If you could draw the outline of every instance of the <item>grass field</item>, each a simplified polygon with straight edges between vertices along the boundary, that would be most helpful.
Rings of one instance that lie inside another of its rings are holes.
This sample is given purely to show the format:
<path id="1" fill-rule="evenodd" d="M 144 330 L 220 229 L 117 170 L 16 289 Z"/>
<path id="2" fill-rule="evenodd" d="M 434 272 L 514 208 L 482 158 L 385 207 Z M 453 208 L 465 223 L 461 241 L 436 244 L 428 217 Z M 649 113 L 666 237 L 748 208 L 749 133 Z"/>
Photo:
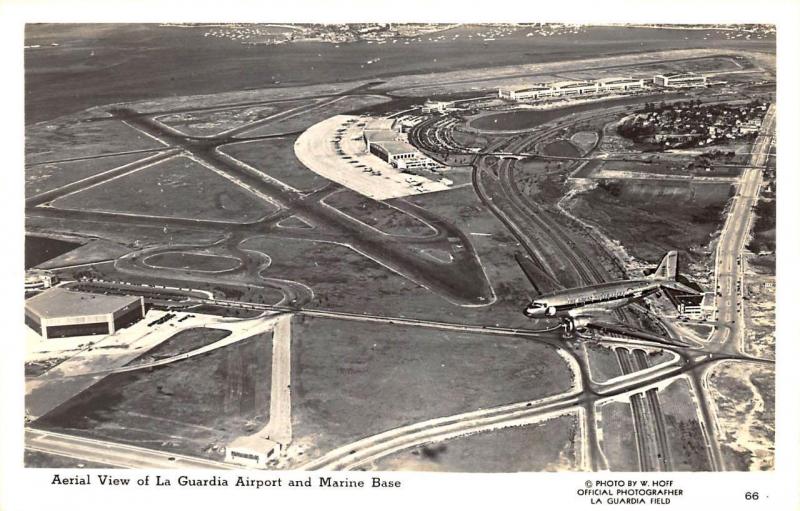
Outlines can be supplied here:
<path id="1" fill-rule="evenodd" d="M 543 149 L 543 153 L 549 156 L 572 157 L 581 157 L 581 151 L 573 144 L 567 140 L 557 140 L 546 145 Z"/>
<path id="2" fill-rule="evenodd" d="M 150 256 L 144 259 L 145 264 L 164 268 L 183 269 L 188 269 L 196 271 L 216 272 L 234 269 L 241 265 L 241 261 L 236 258 L 196 253 L 184 252 L 165 252 Z"/>
<path id="3" fill-rule="evenodd" d="M 80 244 L 57 239 L 37 236 L 25 236 L 25 269 L 32 268 L 79 247 Z"/>
<path id="4" fill-rule="evenodd" d="M 585 155 L 588 152 L 598 143 L 598 132 L 594 131 L 580 131 L 573 134 L 570 138 L 570 142 L 580 150 L 581 156 Z"/>
<path id="5" fill-rule="evenodd" d="M 88 243 L 38 265 L 39 268 L 45 269 L 104 261 L 116 258 L 129 253 L 131 249 L 120 244 L 98 239 L 87 242 Z"/>
<path id="6" fill-rule="evenodd" d="M 324 202 L 342 212 L 378 230 L 390 235 L 423 236 L 435 235 L 436 231 L 430 226 L 417 218 L 391 206 L 386 202 L 374 200 L 349 190 L 342 190 L 325 198 Z"/>
<path id="7" fill-rule="evenodd" d="M 69 209 L 118 212 L 149 216 L 165 216 L 174 218 L 203 219 L 237 222 L 251 222 L 277 210 L 276 206 L 252 195 L 224 177 L 188 158 L 177 157 L 93 187 L 63 197 L 53 202 L 54 207 Z"/>
<path id="8" fill-rule="evenodd" d="M 604 182 L 589 191 L 577 194 L 569 206 L 574 214 L 596 225 L 610 237 L 619 240 L 629 253 L 639 259 L 653 263 L 657 262 L 668 250 L 679 250 L 692 261 L 703 256 L 692 253 L 711 242 L 711 234 L 722 227 L 722 212 L 728 200 L 731 189 L 730 184 L 698 184 L 652 180 L 643 181 L 626 180 Z"/>
<path id="9" fill-rule="evenodd" d="M 601 449 L 607 461 L 611 471 L 639 471 L 638 453 L 635 435 L 633 434 L 634 428 L 633 417 L 629 400 L 608 402 L 598 407 L 598 415 L 602 421 L 602 434 Z"/>
<path id="10" fill-rule="evenodd" d="M 673 469 L 677 471 L 711 471 L 711 466 L 698 416 L 698 411 L 695 405 L 697 397 L 690 387 L 687 378 L 678 378 L 664 389 L 658 392 L 658 396 L 663 414 Z"/>
<path id="11" fill-rule="evenodd" d="M 305 167 L 296 157 L 294 151 L 294 137 L 282 137 L 255 141 L 227 144 L 219 148 L 220 151 L 257 169 L 261 172 L 277 180 L 302 191 L 309 191 L 318 189 L 330 183 L 327 179 Z"/>
<path id="12" fill-rule="evenodd" d="M 260 105 L 242 108 L 230 108 L 206 111 L 182 112 L 158 117 L 157 120 L 189 136 L 212 136 L 224 131 L 239 128 L 249 124 L 301 105 L 308 101 L 284 101 L 276 103 L 267 103 Z"/>
<path id="13" fill-rule="evenodd" d="M 24 466 L 28 468 L 44 468 L 53 469 L 64 468 L 68 469 L 85 468 L 115 468 L 109 465 L 81 460 L 64 456 L 28 450 L 24 450 Z"/>
<path id="14" fill-rule="evenodd" d="M 580 427 L 575 414 L 552 418 L 532 425 L 512 427 L 426 445 L 393 454 L 377 461 L 371 469 L 378 470 L 401 470 L 493 473 L 555 471 L 573 471 L 579 469 Z"/>
<path id="15" fill-rule="evenodd" d="M 163 359 L 168 358 L 192 351 L 222 339 L 231 334 L 227 330 L 212 328 L 192 328 L 182 331 L 167 339 L 125 365 L 134 366 L 153 362 Z"/>
<path id="16" fill-rule="evenodd" d="M 95 175 L 150 156 L 155 153 L 137 153 L 79 160 L 40 164 L 28 166 L 25 171 L 25 192 L 27 198 Z"/>
<path id="17" fill-rule="evenodd" d="M 479 116 L 470 120 L 468 124 L 471 128 L 483 131 L 514 131 L 531 129 L 537 126 L 568 115 L 608 107 L 640 103 L 644 100 L 640 97 L 622 97 L 596 102 L 583 103 L 570 106 L 545 110 L 533 110 L 527 109 L 511 110 L 503 112 Z"/>
<path id="18" fill-rule="evenodd" d="M 499 405 L 541 398 L 568 390 L 571 385 L 571 372 L 565 361 L 549 346 L 517 338 L 439 331 L 425 328 L 371 323 L 354 323 L 340 320 L 302 317 L 294 325 L 292 351 L 293 369 L 293 429 L 296 441 L 309 444 L 307 451 L 312 458 L 342 444 L 379 432 L 428 419 Z"/>
<path id="19" fill-rule="evenodd" d="M 94 438 L 109 440 L 149 448 L 214 459 L 223 459 L 219 449 L 236 437 L 256 431 L 265 425 L 268 418 L 271 370 L 271 334 L 265 333 L 209 353 L 164 366 L 108 376 L 34 422 L 33 427 Z"/>
<path id="20" fill-rule="evenodd" d="M 30 165 L 48 161 L 104 155 L 116 152 L 163 149 L 164 145 L 117 120 L 70 120 L 26 127 L 25 140 L 26 165 Z"/>
<path id="21" fill-rule="evenodd" d="M 599 343 L 593 342 L 589 342 L 582 345 L 586 353 L 586 357 L 589 363 L 589 368 L 593 380 L 600 383 L 619 376 L 623 374 L 616 355 L 613 349 Z"/>

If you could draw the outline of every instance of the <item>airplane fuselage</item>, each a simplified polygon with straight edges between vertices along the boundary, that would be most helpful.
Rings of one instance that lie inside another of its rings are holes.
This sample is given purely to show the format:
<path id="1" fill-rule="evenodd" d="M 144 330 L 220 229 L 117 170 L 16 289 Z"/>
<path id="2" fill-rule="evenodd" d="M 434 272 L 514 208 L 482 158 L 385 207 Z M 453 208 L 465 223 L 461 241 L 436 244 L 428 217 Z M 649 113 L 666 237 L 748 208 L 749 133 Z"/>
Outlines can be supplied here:
<path id="1" fill-rule="evenodd" d="M 528 305 L 524 312 L 530 318 L 567 317 L 575 317 L 587 312 L 596 311 L 610 311 L 654 293 L 661 289 L 661 281 L 642 279 L 611 283 L 599 284 L 556 292 L 542 295 Z"/>

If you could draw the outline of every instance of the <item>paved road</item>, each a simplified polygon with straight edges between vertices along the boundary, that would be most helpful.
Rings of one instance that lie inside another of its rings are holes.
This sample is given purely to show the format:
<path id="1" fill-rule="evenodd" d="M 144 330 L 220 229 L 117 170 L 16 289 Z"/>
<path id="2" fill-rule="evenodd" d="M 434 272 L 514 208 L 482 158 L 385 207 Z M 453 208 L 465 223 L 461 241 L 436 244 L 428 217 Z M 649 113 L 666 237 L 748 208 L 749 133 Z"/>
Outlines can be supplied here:
<path id="1" fill-rule="evenodd" d="M 105 441 L 97 440 L 34 429 L 26 427 L 25 434 L 25 446 L 28 450 L 69 457 L 103 464 L 121 468 L 160 469 L 168 468 L 191 469 L 225 469 L 238 468 L 224 463 L 171 453 Z"/>
<path id="2" fill-rule="evenodd" d="M 775 104 L 768 109 L 762 122 L 761 131 L 754 144 L 749 167 L 742 173 L 738 190 L 718 241 L 715 269 L 715 279 L 717 287 L 717 326 L 707 344 L 707 349 L 722 353 L 743 354 L 742 344 L 743 334 L 743 315 L 741 305 L 741 289 L 736 285 L 742 281 L 742 267 L 740 263 L 743 247 L 749 233 L 752 217 L 752 209 L 757 200 L 763 172 L 759 167 L 764 165 L 768 156 L 775 124 Z M 702 382 L 708 368 L 704 367 L 690 373 L 693 386 L 698 394 L 698 401 L 704 425 L 704 432 L 710 452 L 713 470 L 725 470 L 725 465 L 716 432 L 717 427 L 713 412 L 708 405 L 713 399 Z"/>
<path id="3" fill-rule="evenodd" d="M 269 423 L 266 428 L 268 437 L 273 440 L 283 445 L 288 445 L 292 439 L 291 394 L 290 384 L 291 380 L 291 329 L 292 315 L 284 315 L 277 322 L 273 331 L 272 373 Z"/>
<path id="4" fill-rule="evenodd" d="M 711 339 L 711 343 L 718 348 L 740 353 L 743 334 L 743 320 L 741 308 L 742 294 L 738 285 L 742 280 L 742 270 L 741 259 L 743 247 L 749 233 L 752 217 L 752 208 L 756 204 L 763 174 L 759 167 L 763 167 L 768 157 L 775 123 L 775 107 L 773 103 L 766 113 L 762 125 L 761 132 L 754 144 L 749 167 L 743 171 L 737 193 L 725 223 L 718 243 L 715 268 L 717 289 L 717 321 L 723 328 L 717 329 Z"/>

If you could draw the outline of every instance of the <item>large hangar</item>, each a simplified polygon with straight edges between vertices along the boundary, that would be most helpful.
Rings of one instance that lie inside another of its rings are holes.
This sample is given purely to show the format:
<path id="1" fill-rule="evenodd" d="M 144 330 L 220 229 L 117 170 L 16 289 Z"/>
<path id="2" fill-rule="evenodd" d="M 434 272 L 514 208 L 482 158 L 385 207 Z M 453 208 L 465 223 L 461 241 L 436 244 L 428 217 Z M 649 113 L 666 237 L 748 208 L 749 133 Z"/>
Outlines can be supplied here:
<path id="1" fill-rule="evenodd" d="M 81 292 L 75 292 L 58 287 L 45 291 L 27 300 L 25 306 L 25 323 L 45 339 L 98 334 L 111 334 L 142 319 L 145 313 L 144 301 L 142 297 L 105 295 Z"/>

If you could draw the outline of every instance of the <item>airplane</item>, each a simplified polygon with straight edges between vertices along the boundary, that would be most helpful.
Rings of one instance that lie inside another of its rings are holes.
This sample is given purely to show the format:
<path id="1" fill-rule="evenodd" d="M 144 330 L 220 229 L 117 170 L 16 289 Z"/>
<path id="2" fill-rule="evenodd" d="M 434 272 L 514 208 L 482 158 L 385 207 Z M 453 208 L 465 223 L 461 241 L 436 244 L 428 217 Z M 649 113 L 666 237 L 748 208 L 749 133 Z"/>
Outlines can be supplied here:
<path id="1" fill-rule="evenodd" d="M 644 278 L 598 284 L 583 287 L 559 290 L 560 286 L 545 272 L 528 257 L 517 254 L 516 259 L 526 276 L 540 294 L 528 304 L 524 310 L 526 316 L 537 319 L 556 318 L 561 320 L 566 333 L 571 333 L 578 329 L 590 327 L 633 333 L 640 336 L 644 333 L 636 330 L 616 319 L 612 313 L 618 308 L 663 290 L 668 289 L 686 294 L 697 295 L 698 291 L 678 281 L 678 251 L 670 251 L 665 255 L 654 273 Z"/>

